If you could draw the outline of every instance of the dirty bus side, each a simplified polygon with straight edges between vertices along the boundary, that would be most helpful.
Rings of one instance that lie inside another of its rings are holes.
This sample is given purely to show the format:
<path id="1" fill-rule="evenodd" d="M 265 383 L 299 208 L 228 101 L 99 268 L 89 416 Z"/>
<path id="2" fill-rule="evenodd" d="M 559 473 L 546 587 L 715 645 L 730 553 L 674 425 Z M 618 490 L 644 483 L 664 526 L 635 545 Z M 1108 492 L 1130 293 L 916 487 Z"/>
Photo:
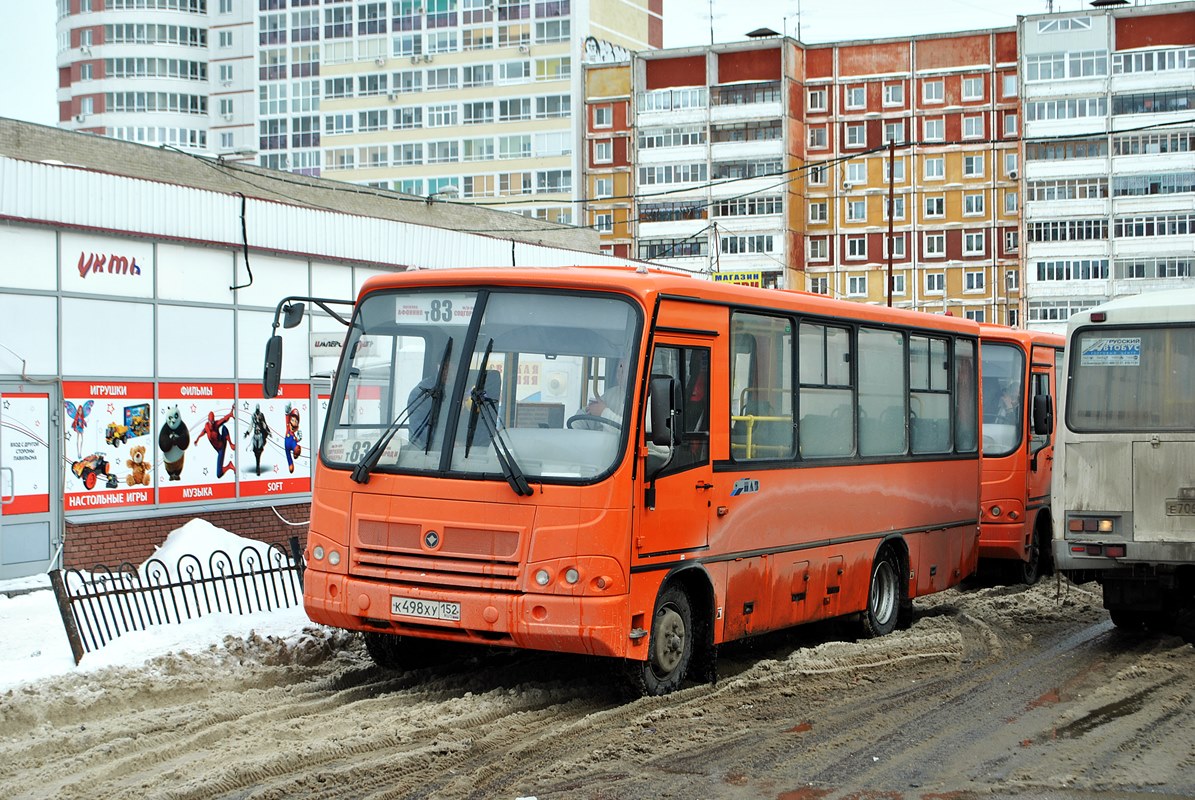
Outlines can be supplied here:
<path id="1" fill-rule="evenodd" d="M 307 611 L 316 622 L 364 632 L 369 652 L 380 664 L 400 666 L 445 645 L 492 645 L 621 658 L 640 692 L 662 695 L 690 676 L 709 678 L 718 643 L 826 617 L 854 615 L 867 635 L 882 635 L 908 620 L 912 598 L 953 586 L 975 568 L 978 530 L 978 326 L 966 320 L 860 306 L 809 295 L 721 285 L 653 271 L 582 269 L 425 271 L 370 279 L 359 297 L 336 376 L 315 480 L 304 592 Z"/>

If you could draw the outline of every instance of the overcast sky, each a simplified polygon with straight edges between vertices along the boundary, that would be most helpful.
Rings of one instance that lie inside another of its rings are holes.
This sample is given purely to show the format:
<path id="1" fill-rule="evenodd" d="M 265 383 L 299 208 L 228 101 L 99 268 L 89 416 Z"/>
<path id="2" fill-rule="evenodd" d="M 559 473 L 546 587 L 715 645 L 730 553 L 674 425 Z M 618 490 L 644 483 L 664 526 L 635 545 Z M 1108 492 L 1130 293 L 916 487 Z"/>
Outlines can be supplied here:
<path id="1" fill-rule="evenodd" d="M 670 47 L 709 44 L 712 8 L 713 38 L 719 42 L 742 40 L 747 32 L 763 27 L 796 36 L 799 23 L 801 40 L 811 43 L 1014 26 L 1018 15 L 1046 13 L 1048 0 L 711 0 L 664 0 L 664 45 Z M 0 0 L 0 115 L 50 125 L 56 125 L 55 4 L 52 0 Z M 1087 0 L 1053 0 L 1054 11 L 1076 11 L 1087 7 Z"/>

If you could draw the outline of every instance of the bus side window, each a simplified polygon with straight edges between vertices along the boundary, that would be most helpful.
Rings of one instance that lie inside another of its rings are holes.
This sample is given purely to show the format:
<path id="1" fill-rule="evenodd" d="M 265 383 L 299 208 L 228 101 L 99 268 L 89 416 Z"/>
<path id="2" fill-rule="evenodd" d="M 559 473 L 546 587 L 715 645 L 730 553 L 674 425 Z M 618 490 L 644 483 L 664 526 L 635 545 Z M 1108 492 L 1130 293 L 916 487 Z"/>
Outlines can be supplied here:
<path id="1" fill-rule="evenodd" d="M 660 474 L 671 474 L 707 462 L 709 457 L 709 375 L 710 351 L 706 348 L 684 348 L 661 346 L 654 351 L 651 372 L 653 376 L 667 376 L 673 378 L 674 386 L 679 387 L 678 407 L 674 408 L 672 450 L 667 464 Z"/>

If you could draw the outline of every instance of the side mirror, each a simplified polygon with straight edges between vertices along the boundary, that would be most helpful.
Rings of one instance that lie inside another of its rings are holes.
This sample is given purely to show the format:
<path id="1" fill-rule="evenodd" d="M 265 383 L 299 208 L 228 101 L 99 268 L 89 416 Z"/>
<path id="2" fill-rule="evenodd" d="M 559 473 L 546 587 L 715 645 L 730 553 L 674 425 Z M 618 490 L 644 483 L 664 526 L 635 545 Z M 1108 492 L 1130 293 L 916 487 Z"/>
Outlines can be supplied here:
<path id="1" fill-rule="evenodd" d="M 1032 416 L 1033 434 L 1038 435 L 1048 436 L 1053 428 L 1053 418 L 1052 399 L 1050 395 L 1034 395 L 1033 402 Z"/>
<path id="2" fill-rule="evenodd" d="M 300 324 L 304 316 L 305 310 L 305 303 L 297 302 L 285 305 L 283 308 L 283 327 L 288 329 L 293 328 Z"/>
<path id="3" fill-rule="evenodd" d="M 649 406 L 650 438 L 652 443 L 661 446 L 671 446 L 673 442 L 673 434 L 671 426 L 674 408 L 672 401 L 674 390 L 674 379 L 669 376 L 652 376 L 649 385 L 650 402 Z"/>
<path id="4" fill-rule="evenodd" d="M 265 352 L 263 376 L 263 397 L 267 399 L 277 397 L 280 387 L 283 341 L 280 335 L 275 334 L 268 339 Z"/>

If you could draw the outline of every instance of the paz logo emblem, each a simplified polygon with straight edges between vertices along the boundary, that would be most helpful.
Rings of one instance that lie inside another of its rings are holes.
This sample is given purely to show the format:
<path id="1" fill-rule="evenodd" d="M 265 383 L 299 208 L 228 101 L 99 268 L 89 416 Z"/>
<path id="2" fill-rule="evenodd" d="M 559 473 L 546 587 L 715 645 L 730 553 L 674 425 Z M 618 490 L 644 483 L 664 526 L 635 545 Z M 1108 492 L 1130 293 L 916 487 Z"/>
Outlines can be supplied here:
<path id="1" fill-rule="evenodd" d="M 428 549 L 434 549 L 440 544 L 440 536 L 435 530 L 428 530 L 424 537 L 424 543 Z"/>

